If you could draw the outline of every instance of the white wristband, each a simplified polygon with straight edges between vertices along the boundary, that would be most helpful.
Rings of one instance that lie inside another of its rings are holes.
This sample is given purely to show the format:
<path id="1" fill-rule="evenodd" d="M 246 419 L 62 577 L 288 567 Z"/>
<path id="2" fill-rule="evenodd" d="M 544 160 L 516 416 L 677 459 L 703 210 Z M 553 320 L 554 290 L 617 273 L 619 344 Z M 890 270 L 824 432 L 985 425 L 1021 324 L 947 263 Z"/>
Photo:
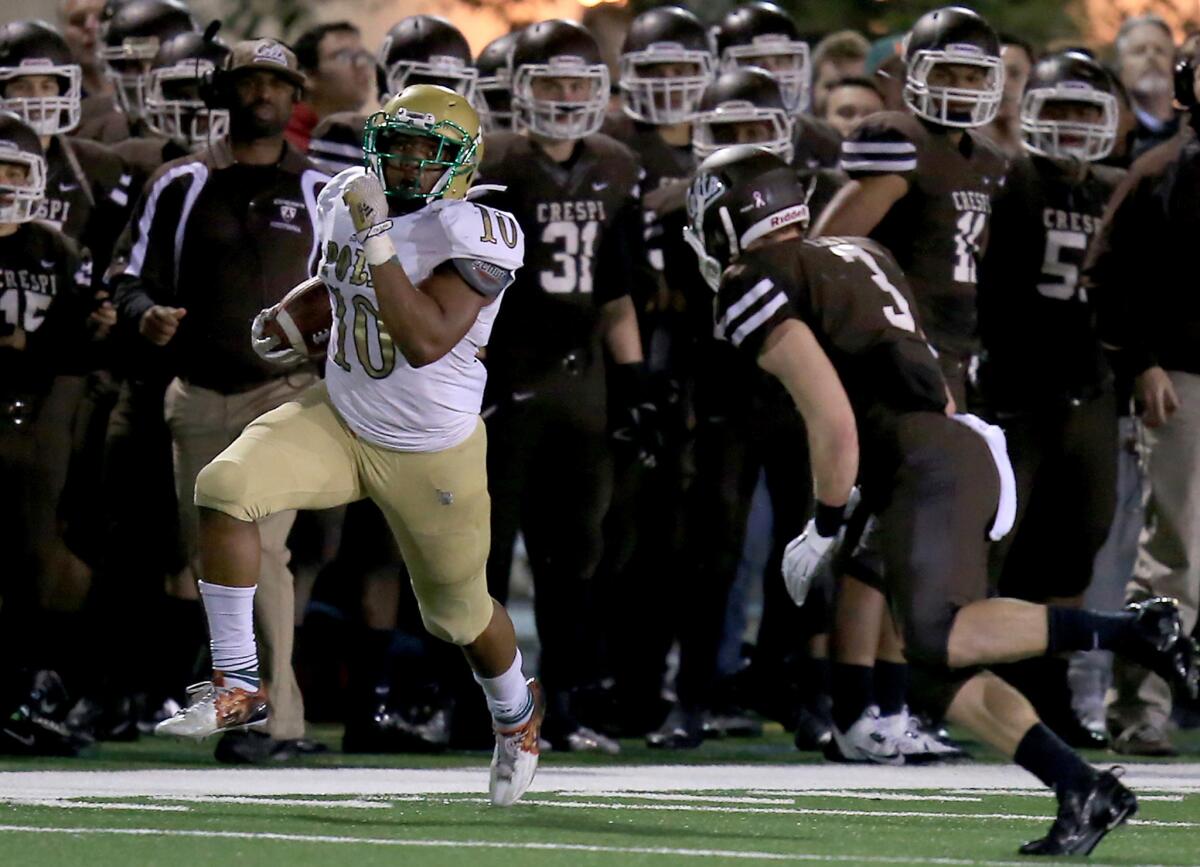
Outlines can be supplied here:
<path id="1" fill-rule="evenodd" d="M 393 242 L 386 233 L 381 233 L 368 238 L 363 244 L 363 249 L 368 265 L 377 266 L 397 256 Z"/>

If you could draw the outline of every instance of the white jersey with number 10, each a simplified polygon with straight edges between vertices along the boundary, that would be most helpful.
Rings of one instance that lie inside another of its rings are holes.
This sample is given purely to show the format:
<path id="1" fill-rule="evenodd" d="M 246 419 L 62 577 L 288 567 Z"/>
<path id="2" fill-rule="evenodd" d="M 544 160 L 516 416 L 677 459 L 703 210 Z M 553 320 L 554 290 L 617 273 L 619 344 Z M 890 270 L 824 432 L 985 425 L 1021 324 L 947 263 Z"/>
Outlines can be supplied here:
<path id="1" fill-rule="evenodd" d="M 317 205 L 322 256 L 317 273 L 330 289 L 333 318 L 326 368 L 326 382 L 332 403 L 354 433 L 379 446 L 404 451 L 440 451 L 464 441 L 476 429 L 487 373 L 477 354 L 487 342 L 504 293 L 503 287 L 481 311 L 466 336 L 441 359 L 417 369 L 409 365 L 384 329 L 369 269 L 342 194 L 347 184 L 365 171 L 355 167 L 338 174 L 321 192 Z M 437 267 L 452 260 L 465 260 L 500 277 L 505 288 L 524 261 L 524 238 L 518 223 L 510 214 L 465 200 L 438 200 L 410 214 L 395 218 L 390 233 L 399 261 L 414 286 L 425 280 Z"/>

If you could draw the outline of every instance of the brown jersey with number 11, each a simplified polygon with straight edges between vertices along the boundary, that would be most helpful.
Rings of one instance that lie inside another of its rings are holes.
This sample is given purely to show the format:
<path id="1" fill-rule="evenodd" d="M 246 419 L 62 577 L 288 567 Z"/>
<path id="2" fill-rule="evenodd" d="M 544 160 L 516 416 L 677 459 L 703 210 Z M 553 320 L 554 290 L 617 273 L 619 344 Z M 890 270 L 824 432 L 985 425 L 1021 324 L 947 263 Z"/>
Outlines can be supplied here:
<path id="1" fill-rule="evenodd" d="M 965 358 L 978 350 L 976 298 L 978 267 L 987 243 L 992 198 L 1004 182 L 1006 159 L 989 141 L 967 129 L 956 146 L 952 130 L 942 129 L 905 112 L 883 112 L 868 118 L 842 147 L 842 167 L 853 179 L 896 173 L 908 182 L 908 192 L 894 204 L 870 235 L 890 250 L 909 279 L 930 341 L 938 351 Z"/>

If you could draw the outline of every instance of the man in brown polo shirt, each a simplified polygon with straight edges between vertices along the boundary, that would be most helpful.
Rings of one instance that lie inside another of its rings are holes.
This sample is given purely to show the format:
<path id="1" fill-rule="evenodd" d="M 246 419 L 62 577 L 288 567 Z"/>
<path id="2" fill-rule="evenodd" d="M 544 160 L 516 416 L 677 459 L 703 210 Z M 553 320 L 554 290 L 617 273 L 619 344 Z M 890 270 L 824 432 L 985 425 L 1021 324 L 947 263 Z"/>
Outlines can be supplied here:
<path id="1" fill-rule="evenodd" d="M 154 349 L 157 361 L 175 373 L 166 395 L 165 416 L 172 435 L 176 485 L 187 568 L 196 576 L 197 513 L 192 499 L 198 471 L 234 440 L 251 420 L 297 395 L 315 379 L 307 367 L 284 369 L 269 366 L 252 351 L 248 327 L 258 311 L 279 301 L 288 289 L 307 277 L 318 253 L 315 226 L 315 198 L 328 177 L 284 140 L 284 129 L 304 82 L 293 53 L 279 41 L 262 39 L 238 43 L 213 81 L 214 101 L 230 111 L 230 134 L 206 149 L 163 165 L 149 181 L 124 239 L 124 271 L 116 278 L 118 312 Z M 256 612 L 265 652 L 264 679 L 270 686 L 274 709 L 267 739 L 243 734 L 218 744 L 217 757 L 232 762 L 287 758 L 306 748 L 302 700 L 291 667 L 294 598 L 286 540 L 295 512 L 285 512 L 261 523 L 263 553 Z"/>

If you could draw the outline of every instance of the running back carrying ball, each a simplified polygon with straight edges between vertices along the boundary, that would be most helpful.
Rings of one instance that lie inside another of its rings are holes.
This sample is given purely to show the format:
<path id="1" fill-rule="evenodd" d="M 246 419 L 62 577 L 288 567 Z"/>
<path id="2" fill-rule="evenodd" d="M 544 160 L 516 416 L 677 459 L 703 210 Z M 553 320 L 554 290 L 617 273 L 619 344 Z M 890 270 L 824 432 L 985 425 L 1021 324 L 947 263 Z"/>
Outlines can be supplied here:
<path id="1" fill-rule="evenodd" d="M 251 339 L 261 356 L 277 364 L 289 364 L 307 360 L 318 360 L 325 357 L 332 324 L 332 315 L 328 290 L 320 277 L 312 277 L 296 286 L 277 304 L 260 312 L 252 324 Z"/>

